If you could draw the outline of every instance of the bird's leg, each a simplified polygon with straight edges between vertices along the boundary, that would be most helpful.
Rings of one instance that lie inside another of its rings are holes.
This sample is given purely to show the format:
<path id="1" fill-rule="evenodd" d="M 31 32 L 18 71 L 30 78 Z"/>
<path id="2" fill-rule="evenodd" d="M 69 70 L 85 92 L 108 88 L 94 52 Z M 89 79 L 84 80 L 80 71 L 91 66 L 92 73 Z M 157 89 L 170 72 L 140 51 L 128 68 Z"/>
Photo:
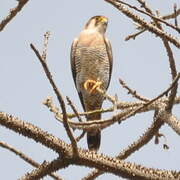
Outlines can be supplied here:
<path id="1" fill-rule="evenodd" d="M 95 92 L 97 88 L 101 86 L 102 82 L 98 81 L 99 80 L 95 81 L 97 80 L 91 80 L 89 79 L 85 81 L 84 86 L 85 90 L 89 91 L 89 93 L 91 93 Z"/>

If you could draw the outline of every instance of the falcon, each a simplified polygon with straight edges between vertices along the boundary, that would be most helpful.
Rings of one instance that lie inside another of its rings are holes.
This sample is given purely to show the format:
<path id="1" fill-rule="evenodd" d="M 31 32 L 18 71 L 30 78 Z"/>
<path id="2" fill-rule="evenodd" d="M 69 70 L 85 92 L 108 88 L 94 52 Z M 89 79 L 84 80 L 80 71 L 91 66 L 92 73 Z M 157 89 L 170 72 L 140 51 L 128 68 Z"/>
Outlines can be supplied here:
<path id="1" fill-rule="evenodd" d="M 72 44 L 71 49 L 71 68 L 74 81 L 83 109 L 87 112 L 101 109 L 102 104 L 104 100 L 104 96 L 96 89 L 98 88 L 103 89 L 101 90 L 106 91 L 109 85 L 111 77 L 112 71 L 112 62 L 113 62 L 111 45 L 109 41 L 105 36 L 105 34 L 108 22 L 107 18 L 103 16 L 94 16 L 87 22 L 84 28 L 80 33 L 78 38 L 75 38 Z M 97 151 L 100 146 L 101 137 L 101 133 L 100 129 L 95 129 L 87 131 L 87 142 L 89 150 L 93 150 Z M 101 113 L 94 113 L 86 115 L 87 121 L 97 120 L 101 120 Z"/>

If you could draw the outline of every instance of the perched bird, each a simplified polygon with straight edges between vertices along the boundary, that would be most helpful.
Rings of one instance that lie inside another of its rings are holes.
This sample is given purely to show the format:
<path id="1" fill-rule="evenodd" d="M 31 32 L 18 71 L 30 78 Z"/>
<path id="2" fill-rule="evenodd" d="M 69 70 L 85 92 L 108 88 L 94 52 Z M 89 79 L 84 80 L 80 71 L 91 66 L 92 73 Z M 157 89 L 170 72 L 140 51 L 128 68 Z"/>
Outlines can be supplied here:
<path id="1" fill-rule="evenodd" d="M 103 16 L 94 16 L 87 22 L 84 28 L 81 32 L 78 38 L 75 38 L 72 44 L 71 51 L 71 65 L 72 73 L 76 88 L 78 92 L 81 103 L 83 107 L 84 111 L 91 111 L 101 109 L 102 104 L 104 100 L 104 96 L 100 92 L 96 90 L 98 87 L 105 91 L 106 91 L 109 85 L 111 77 L 112 69 L 112 62 L 113 62 L 111 45 L 109 41 L 105 36 L 105 34 L 108 22 L 107 18 Z M 101 132 L 97 129 L 95 130 L 91 130 L 87 132 L 87 139 L 88 149 L 97 151 L 99 149 L 101 137 Z M 87 115 L 87 121 L 92 120 L 101 120 L 101 113 L 95 113 Z"/>

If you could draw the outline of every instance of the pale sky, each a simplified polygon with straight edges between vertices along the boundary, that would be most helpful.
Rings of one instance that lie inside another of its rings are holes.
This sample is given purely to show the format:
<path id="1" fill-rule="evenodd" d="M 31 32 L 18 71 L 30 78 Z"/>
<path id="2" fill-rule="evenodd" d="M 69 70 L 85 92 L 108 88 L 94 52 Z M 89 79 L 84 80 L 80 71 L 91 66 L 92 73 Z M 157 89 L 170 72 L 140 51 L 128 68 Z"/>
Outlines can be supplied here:
<path id="1" fill-rule="evenodd" d="M 72 41 L 79 33 L 90 17 L 97 15 L 103 15 L 108 17 L 109 21 L 107 35 L 112 45 L 114 59 L 114 63 L 112 77 L 108 92 L 111 96 L 117 94 L 119 99 L 125 101 L 136 101 L 119 85 L 118 78 L 123 79 L 130 87 L 134 89 L 140 94 L 148 98 L 154 98 L 167 88 L 171 81 L 171 76 L 166 52 L 160 39 L 148 32 L 141 35 L 134 41 L 124 41 L 126 36 L 135 32 L 133 22 L 112 6 L 102 0 L 87 0 L 69 1 L 65 0 L 43 1 L 30 0 L 20 13 L 12 20 L 0 34 L 0 79 L 1 83 L 0 102 L 0 110 L 16 116 L 25 121 L 33 124 L 67 142 L 69 142 L 65 131 L 63 125 L 57 122 L 50 111 L 41 102 L 48 96 L 53 96 L 54 102 L 58 105 L 55 95 L 46 77 L 38 60 L 29 45 L 32 43 L 40 50 L 42 50 L 43 40 L 43 34 L 47 31 L 51 32 L 48 49 L 47 61 L 54 78 L 63 96 L 69 96 L 73 102 L 77 105 L 78 110 L 82 111 L 79 99 L 72 78 L 70 66 L 70 49 Z M 139 151 L 130 156 L 127 160 L 133 162 L 149 167 L 164 169 L 168 169 L 179 170 L 180 158 L 179 154 L 180 148 L 180 143 L 178 135 L 174 132 L 165 124 L 160 130 L 166 137 L 170 150 L 164 150 L 162 146 L 166 142 L 162 137 L 160 140 L 160 145 L 155 145 L 153 140 Z M 116 124 L 102 131 L 102 138 L 100 152 L 112 156 L 116 155 L 133 142 L 149 127 L 153 119 L 153 112 L 149 112 L 144 114 L 139 114 L 120 124 Z M 30 139 L 25 138 L 5 128 L 0 126 L 0 140 L 12 145 L 41 164 L 45 160 L 50 161 L 57 157 L 57 154 Z M 0 179 L 14 180 L 29 172 L 34 168 L 9 151 L 0 147 Z M 66 180 L 79 180 L 90 172 L 90 168 L 70 166 L 64 170 L 56 172 Z M 154 10 L 160 9 L 162 15 L 172 12 L 174 3 L 180 0 L 163 1 L 159 0 L 149 0 L 148 2 Z M 14 0 L 1 0 L 0 5 L 0 21 L 7 15 L 10 9 L 16 6 L 17 2 Z M 180 51 L 171 44 L 176 62 L 178 71 L 180 71 Z M 116 180 L 120 178 L 110 174 L 106 174 L 97 178 L 97 180 Z M 79 147 L 87 148 L 86 137 L 78 143 Z M 179 106 L 173 108 L 173 113 L 179 117 Z M 107 107 L 111 106 L 110 102 L 105 102 L 103 107 Z M 110 117 L 111 114 L 107 114 L 102 117 Z M 137 1 L 129 1 L 128 2 L 133 3 Z M 45 180 L 51 179 L 47 176 Z M 79 134 L 78 130 L 75 134 Z"/>

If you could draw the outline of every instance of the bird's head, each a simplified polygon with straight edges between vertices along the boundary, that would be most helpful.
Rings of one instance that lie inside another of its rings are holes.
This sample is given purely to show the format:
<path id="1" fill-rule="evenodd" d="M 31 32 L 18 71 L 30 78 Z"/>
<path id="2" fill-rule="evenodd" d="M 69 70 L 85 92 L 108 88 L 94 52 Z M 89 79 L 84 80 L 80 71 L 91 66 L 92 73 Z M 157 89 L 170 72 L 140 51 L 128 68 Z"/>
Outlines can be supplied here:
<path id="1" fill-rule="evenodd" d="M 86 22 L 85 29 L 95 29 L 99 32 L 103 34 L 107 31 L 106 30 L 108 22 L 108 18 L 104 16 L 96 16 L 92 17 L 87 23 Z"/>

